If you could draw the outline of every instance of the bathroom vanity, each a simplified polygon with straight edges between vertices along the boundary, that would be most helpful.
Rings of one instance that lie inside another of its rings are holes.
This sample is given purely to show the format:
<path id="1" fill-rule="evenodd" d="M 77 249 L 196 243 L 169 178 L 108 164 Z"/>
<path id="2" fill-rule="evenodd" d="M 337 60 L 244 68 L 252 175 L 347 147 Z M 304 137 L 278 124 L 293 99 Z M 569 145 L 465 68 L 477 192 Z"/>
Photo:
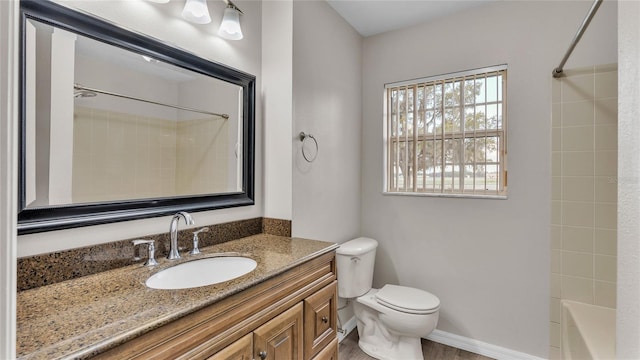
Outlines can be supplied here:
<path id="1" fill-rule="evenodd" d="M 109 359 L 337 359 L 336 312 L 337 296 L 335 254 L 337 244 L 311 240 L 260 234 L 201 249 L 203 254 L 174 261 L 160 258 L 157 266 L 148 267 L 135 265 L 20 292 L 18 296 L 17 323 L 18 357 L 26 359 L 98 358 Z M 189 289 L 171 290 L 150 289 L 144 284 L 148 277 L 171 266 L 198 258 L 212 257 L 229 252 L 238 253 L 255 260 L 258 265 L 254 271 L 232 280 L 217 284 Z"/>

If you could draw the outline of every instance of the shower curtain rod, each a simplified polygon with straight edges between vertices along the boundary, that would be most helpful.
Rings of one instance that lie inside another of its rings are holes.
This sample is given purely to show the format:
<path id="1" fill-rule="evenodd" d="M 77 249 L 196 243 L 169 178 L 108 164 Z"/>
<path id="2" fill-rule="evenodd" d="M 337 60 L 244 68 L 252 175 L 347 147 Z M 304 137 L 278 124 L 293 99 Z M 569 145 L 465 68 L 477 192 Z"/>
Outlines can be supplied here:
<path id="1" fill-rule="evenodd" d="M 603 0 L 595 0 L 590 9 L 587 15 L 581 24 L 568 49 L 560 63 L 558 67 L 553 70 L 552 74 L 554 78 L 558 78 L 563 76 L 563 68 L 569 57 L 582 36 Z"/>
<path id="2" fill-rule="evenodd" d="M 152 104 L 169 107 L 176 109 L 183 110 L 205 114 L 210 115 L 221 117 L 225 119 L 229 119 L 229 114 L 221 114 L 199 110 L 191 108 L 167 104 L 145 99 L 133 97 L 116 93 L 111 92 L 83 86 L 79 84 L 74 84 L 74 89 L 79 90 L 86 90 L 92 92 L 113 96 L 119 97 L 131 100 L 139 101 Z"/>

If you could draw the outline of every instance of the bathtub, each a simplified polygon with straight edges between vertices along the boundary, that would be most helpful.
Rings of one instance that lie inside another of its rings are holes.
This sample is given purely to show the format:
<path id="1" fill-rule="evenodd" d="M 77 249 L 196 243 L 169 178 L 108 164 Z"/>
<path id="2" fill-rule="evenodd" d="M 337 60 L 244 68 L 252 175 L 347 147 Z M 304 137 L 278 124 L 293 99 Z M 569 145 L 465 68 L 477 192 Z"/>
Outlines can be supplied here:
<path id="1" fill-rule="evenodd" d="M 590 360 L 588 359 L 600 360 L 615 359 L 615 325 L 616 313 L 615 309 L 603 307 L 572 301 L 562 300 L 562 351 L 563 359 L 568 360 Z"/>

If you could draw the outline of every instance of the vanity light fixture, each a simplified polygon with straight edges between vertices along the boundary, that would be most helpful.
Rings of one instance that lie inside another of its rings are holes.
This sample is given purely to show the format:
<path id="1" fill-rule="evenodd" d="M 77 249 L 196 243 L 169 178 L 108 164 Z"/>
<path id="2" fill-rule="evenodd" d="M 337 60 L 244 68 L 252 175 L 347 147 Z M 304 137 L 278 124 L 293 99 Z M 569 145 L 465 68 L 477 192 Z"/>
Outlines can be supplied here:
<path id="1" fill-rule="evenodd" d="M 182 12 L 182 17 L 187 20 L 193 23 L 200 24 L 207 24 L 211 22 L 211 17 L 210 17 L 207 5 L 206 0 L 186 0 L 184 8 Z"/>
<path id="2" fill-rule="evenodd" d="M 227 5 L 224 11 L 223 18 L 218 33 L 219 36 L 228 40 L 239 40 L 243 38 L 243 35 L 240 23 L 240 15 L 244 13 L 230 0 L 223 0 Z M 208 9 L 207 0 L 186 0 L 182 13 L 182 17 L 188 21 L 197 24 L 207 24 L 211 22 L 211 18 Z M 158 3 L 167 3 L 171 0 L 149 0 L 147 1 Z"/>
<path id="3" fill-rule="evenodd" d="M 243 38 L 242 30 L 240 25 L 239 18 L 242 13 L 233 3 L 229 1 L 224 11 L 223 19 L 218 32 L 218 35 L 226 39 L 231 40 L 239 40 Z"/>

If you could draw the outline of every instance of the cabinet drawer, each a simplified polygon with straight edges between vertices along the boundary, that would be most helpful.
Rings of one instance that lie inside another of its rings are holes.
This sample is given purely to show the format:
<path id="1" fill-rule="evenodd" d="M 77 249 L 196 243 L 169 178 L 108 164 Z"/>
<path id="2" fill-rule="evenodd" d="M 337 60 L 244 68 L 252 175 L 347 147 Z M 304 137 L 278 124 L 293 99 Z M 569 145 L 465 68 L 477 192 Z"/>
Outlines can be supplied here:
<path id="1" fill-rule="evenodd" d="M 337 306 L 337 280 L 333 282 L 304 300 L 304 322 L 305 326 L 304 331 L 304 358 L 307 360 L 311 359 L 336 338 Z"/>
<path id="2" fill-rule="evenodd" d="M 302 304 L 298 303 L 297 305 L 272 319 L 257 329 L 253 332 L 254 354 L 254 359 L 271 360 L 302 360 L 302 350 L 303 344 L 302 340 L 303 324 L 303 314 Z"/>
<path id="3" fill-rule="evenodd" d="M 253 334 L 248 334 L 243 337 L 207 359 L 208 360 L 251 360 L 253 352 Z"/>
<path id="4" fill-rule="evenodd" d="M 318 353 L 313 359 L 314 360 L 338 360 L 338 339 L 336 336 L 332 342 Z"/>

